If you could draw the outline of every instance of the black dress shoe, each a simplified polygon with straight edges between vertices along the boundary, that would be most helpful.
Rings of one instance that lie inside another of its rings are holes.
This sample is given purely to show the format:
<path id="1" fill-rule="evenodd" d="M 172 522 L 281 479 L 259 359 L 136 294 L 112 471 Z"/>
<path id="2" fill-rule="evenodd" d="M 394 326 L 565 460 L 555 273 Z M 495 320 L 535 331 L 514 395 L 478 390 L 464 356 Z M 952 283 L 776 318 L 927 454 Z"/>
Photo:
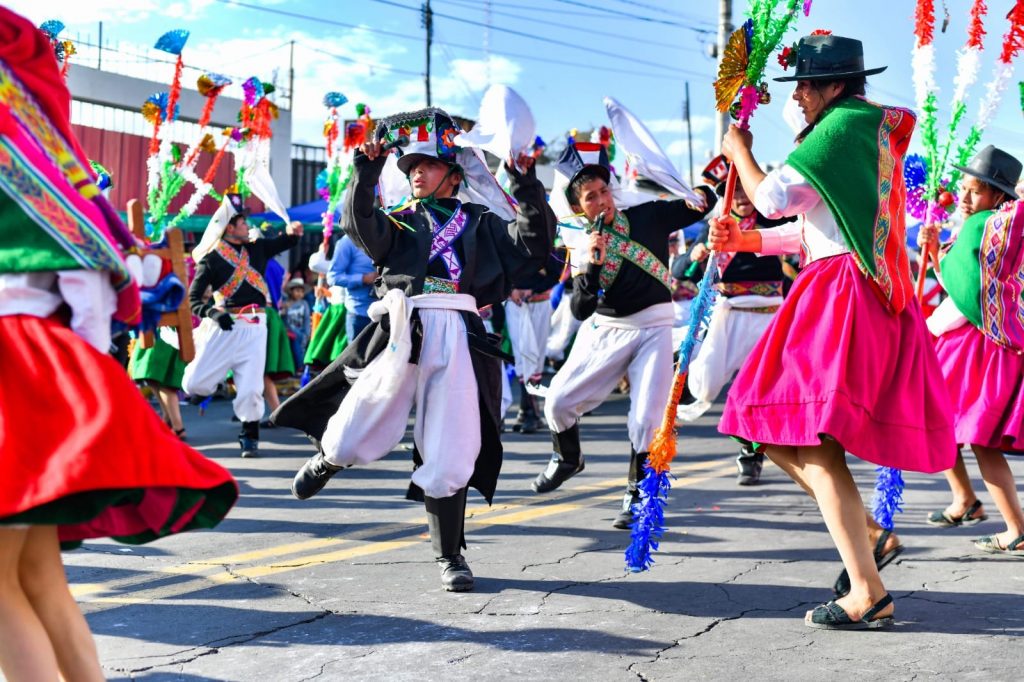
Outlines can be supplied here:
<path id="1" fill-rule="evenodd" d="M 616 517 L 612 524 L 613 528 L 620 529 L 630 529 L 634 522 L 633 507 L 640 502 L 640 498 L 639 493 L 635 491 L 627 491 L 624 495 L 621 511 Z"/>
<path id="2" fill-rule="evenodd" d="M 750 486 L 758 484 L 761 474 L 765 457 L 763 454 L 756 453 L 743 449 L 737 459 L 737 466 L 738 470 L 737 479 L 737 484 L 743 486 Z"/>
<path id="3" fill-rule="evenodd" d="M 294 496 L 302 501 L 317 494 L 335 474 L 344 468 L 327 463 L 324 453 L 318 452 L 303 465 L 294 477 L 291 489 Z"/>
<path id="4" fill-rule="evenodd" d="M 441 572 L 441 580 L 443 588 L 447 591 L 458 592 L 471 591 L 474 586 L 474 577 L 463 555 L 457 554 L 450 556 L 444 556 L 436 559 Z"/>
<path id="5" fill-rule="evenodd" d="M 243 436 L 239 436 L 239 441 L 241 450 L 240 454 L 242 458 L 253 458 L 258 457 L 259 453 L 258 447 L 259 445 L 259 440 Z"/>
<path id="6" fill-rule="evenodd" d="M 584 470 L 585 464 L 582 455 L 578 462 L 562 461 L 559 454 L 554 454 L 545 470 L 538 475 L 531 486 L 535 493 L 544 493 L 552 491 L 558 488 L 568 479 Z"/>

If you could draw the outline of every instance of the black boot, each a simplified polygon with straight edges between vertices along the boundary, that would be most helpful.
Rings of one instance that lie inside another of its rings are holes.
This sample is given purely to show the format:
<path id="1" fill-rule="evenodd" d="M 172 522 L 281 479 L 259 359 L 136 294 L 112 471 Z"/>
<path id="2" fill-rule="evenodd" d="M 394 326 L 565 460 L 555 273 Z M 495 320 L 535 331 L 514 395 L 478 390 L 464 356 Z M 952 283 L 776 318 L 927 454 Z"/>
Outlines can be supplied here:
<path id="1" fill-rule="evenodd" d="M 638 453 L 631 447 L 630 462 L 626 490 L 623 497 L 621 510 L 613 522 L 613 527 L 619 529 L 630 529 L 634 520 L 633 507 L 640 502 L 640 496 L 638 490 L 638 483 L 644 476 L 644 465 L 648 456 L 646 452 Z"/>
<path id="2" fill-rule="evenodd" d="M 763 454 L 759 454 L 744 446 L 741 450 L 737 460 L 738 473 L 737 478 L 737 484 L 743 486 L 749 486 L 756 485 L 759 481 L 762 470 L 765 457 Z"/>
<path id="3" fill-rule="evenodd" d="M 464 526 L 466 499 L 467 490 L 465 488 L 450 497 L 440 498 L 424 497 L 425 506 L 433 551 L 441 573 L 441 582 L 444 590 L 459 592 L 472 590 L 474 586 L 474 577 L 460 550 L 465 547 Z"/>
<path id="4" fill-rule="evenodd" d="M 239 441 L 241 449 L 241 457 L 246 458 L 258 457 L 259 435 L 259 421 L 248 421 L 242 423 L 241 433 L 239 435 Z"/>
<path id="5" fill-rule="evenodd" d="M 318 493 L 335 474 L 344 468 L 326 462 L 325 454 L 319 450 L 314 456 L 307 460 L 294 477 L 291 489 L 293 495 L 300 500 L 308 499 Z"/>
<path id="6" fill-rule="evenodd" d="M 545 493 L 556 489 L 567 480 L 576 474 L 584 470 L 584 461 L 581 450 L 578 422 L 565 431 L 558 433 L 552 432 L 552 437 L 554 453 L 545 470 L 537 476 L 531 487 L 536 493 Z"/>
<path id="7" fill-rule="evenodd" d="M 530 395 L 526 389 L 525 384 L 520 384 L 520 407 L 513 427 L 513 431 L 531 434 L 536 432 L 540 423 L 534 396 Z"/>

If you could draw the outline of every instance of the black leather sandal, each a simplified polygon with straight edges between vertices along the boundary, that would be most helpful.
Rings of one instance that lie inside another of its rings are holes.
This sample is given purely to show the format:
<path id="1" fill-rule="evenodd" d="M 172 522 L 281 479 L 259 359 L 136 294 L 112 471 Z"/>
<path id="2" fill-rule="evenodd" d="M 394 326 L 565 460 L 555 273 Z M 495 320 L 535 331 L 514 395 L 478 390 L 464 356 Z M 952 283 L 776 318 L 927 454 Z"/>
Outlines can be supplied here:
<path id="1" fill-rule="evenodd" d="M 974 516 L 982 506 L 980 500 L 976 499 L 961 516 L 951 516 L 944 510 L 938 510 L 933 512 L 928 516 L 927 521 L 930 525 L 944 528 L 957 527 L 962 526 L 967 527 L 976 525 L 988 519 L 987 515 Z"/>
<path id="2" fill-rule="evenodd" d="M 876 543 L 874 554 L 876 568 L 880 571 L 903 553 L 905 548 L 900 544 L 887 553 L 882 554 L 882 551 L 888 539 L 892 535 L 892 531 L 885 529 L 880 535 Z M 835 582 L 833 587 L 833 591 L 837 599 L 847 595 L 851 588 L 848 572 L 844 569 Z"/>
<path id="3" fill-rule="evenodd" d="M 894 602 L 891 595 L 887 594 L 867 611 L 860 620 L 854 620 L 850 618 L 846 611 L 833 600 L 815 608 L 805 620 L 805 625 L 811 628 L 829 630 L 857 630 L 880 629 L 891 627 L 894 623 L 894 618 L 890 616 L 872 618 L 879 612 Z"/>

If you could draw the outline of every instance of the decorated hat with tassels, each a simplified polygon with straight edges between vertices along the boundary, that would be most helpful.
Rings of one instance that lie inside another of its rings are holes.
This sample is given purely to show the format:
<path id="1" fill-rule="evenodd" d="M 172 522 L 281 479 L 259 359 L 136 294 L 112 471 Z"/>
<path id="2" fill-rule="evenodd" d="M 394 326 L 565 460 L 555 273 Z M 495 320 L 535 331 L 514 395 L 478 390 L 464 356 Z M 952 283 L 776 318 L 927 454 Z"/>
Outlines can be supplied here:
<path id="1" fill-rule="evenodd" d="M 454 119 L 441 108 L 431 107 L 411 112 L 404 112 L 379 120 L 376 129 L 376 140 L 384 142 L 391 142 L 402 136 L 407 136 L 409 140 L 408 146 L 395 148 L 398 155 L 398 167 L 406 176 L 418 162 L 425 158 L 435 158 L 449 164 L 458 164 L 457 155 L 461 148 L 454 144 L 454 138 L 462 131 Z"/>
<path id="2" fill-rule="evenodd" d="M 599 142 L 569 142 L 555 165 L 555 171 L 567 179 L 566 194 L 569 199 L 569 188 L 579 175 L 586 170 L 591 170 L 599 175 L 606 183 L 610 182 L 611 175 L 610 164 L 606 147 Z"/>

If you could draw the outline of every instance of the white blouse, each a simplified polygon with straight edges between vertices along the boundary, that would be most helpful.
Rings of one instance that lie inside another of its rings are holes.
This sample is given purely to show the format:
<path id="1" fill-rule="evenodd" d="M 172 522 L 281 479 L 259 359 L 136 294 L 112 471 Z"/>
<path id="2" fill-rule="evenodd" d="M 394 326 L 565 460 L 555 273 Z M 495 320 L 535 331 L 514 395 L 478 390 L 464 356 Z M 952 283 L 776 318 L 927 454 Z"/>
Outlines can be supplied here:
<path id="1" fill-rule="evenodd" d="M 109 273 L 84 269 L 52 272 L 0 273 L 0 316 L 15 315 L 26 315 L 45 318 L 55 313 L 63 302 L 67 302 L 71 309 L 71 329 L 79 336 L 102 353 L 109 353 L 111 341 L 111 318 L 116 309 L 117 296 L 111 284 Z"/>
<path id="2" fill-rule="evenodd" d="M 758 186 L 753 199 L 754 206 L 765 217 L 771 219 L 801 215 L 803 219 L 774 228 L 759 229 L 762 240 L 761 255 L 776 255 L 801 253 L 804 264 L 820 259 L 849 252 L 836 221 L 828 207 L 814 188 L 801 174 L 791 167 L 785 165 L 766 176 Z"/>

